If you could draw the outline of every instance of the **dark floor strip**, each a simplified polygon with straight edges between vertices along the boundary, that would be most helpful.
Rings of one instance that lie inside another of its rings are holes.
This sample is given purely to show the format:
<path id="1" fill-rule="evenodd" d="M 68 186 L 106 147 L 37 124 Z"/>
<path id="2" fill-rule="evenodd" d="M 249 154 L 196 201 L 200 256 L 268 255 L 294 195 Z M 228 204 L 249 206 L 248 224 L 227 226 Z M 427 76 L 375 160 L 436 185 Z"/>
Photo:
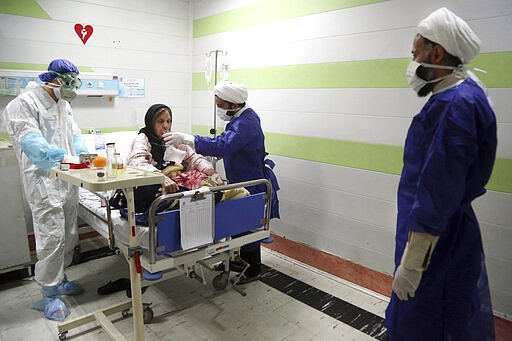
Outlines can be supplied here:
<path id="1" fill-rule="evenodd" d="M 265 265 L 262 265 L 262 276 L 260 281 L 324 313 L 378 340 L 386 340 L 386 329 L 384 319 L 376 315 L 345 301 L 280 272 Z"/>

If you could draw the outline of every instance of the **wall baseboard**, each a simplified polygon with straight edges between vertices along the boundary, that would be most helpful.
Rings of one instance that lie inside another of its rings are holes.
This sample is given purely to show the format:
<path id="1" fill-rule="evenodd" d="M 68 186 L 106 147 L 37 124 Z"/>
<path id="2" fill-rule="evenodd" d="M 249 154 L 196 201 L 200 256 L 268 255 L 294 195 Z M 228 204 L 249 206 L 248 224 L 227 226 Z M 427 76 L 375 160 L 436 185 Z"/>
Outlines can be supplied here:
<path id="1" fill-rule="evenodd" d="M 273 250 L 321 270 L 373 291 L 389 297 L 391 296 L 391 291 L 392 277 L 376 271 L 340 258 L 319 250 L 313 248 L 307 245 L 295 242 L 272 233 L 273 242 L 269 244 L 261 244 L 267 248 Z"/>

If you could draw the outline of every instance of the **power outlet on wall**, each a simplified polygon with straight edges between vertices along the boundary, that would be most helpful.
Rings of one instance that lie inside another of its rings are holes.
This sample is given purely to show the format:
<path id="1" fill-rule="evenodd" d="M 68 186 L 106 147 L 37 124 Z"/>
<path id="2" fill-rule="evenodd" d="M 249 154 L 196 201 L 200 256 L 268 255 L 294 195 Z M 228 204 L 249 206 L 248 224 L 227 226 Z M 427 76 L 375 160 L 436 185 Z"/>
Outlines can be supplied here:
<path id="1" fill-rule="evenodd" d="M 89 132 L 88 130 L 89 134 L 95 134 L 95 129 L 91 128 L 89 128 Z"/>

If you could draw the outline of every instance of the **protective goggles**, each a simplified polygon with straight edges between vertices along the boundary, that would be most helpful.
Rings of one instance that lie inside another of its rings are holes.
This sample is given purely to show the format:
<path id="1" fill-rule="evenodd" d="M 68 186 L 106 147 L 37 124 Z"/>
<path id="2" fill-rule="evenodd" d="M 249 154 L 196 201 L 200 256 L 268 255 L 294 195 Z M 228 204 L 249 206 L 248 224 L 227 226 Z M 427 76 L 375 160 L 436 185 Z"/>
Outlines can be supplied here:
<path id="1" fill-rule="evenodd" d="M 72 73 L 62 74 L 52 70 L 49 71 L 55 74 L 64 81 L 64 84 L 68 87 L 77 90 L 81 87 L 82 83 L 80 79 L 76 74 Z"/>

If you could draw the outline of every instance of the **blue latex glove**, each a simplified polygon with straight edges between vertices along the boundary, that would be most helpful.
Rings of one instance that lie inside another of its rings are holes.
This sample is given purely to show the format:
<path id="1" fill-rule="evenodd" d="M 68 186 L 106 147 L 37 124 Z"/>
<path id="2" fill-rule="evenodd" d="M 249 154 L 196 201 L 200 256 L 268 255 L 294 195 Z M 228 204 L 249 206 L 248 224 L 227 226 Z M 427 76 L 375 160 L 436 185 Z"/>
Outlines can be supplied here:
<path id="1" fill-rule="evenodd" d="M 73 136 L 73 142 L 75 153 L 75 155 L 79 156 L 81 154 L 87 154 L 89 153 L 85 139 L 83 136 L 78 134 Z"/>
<path id="2" fill-rule="evenodd" d="M 30 161 L 38 167 L 46 172 L 50 172 L 50 170 L 56 163 L 60 162 L 67 153 L 65 150 L 47 142 L 47 141 L 40 133 L 29 133 L 22 139 L 21 144 L 22 151 L 26 154 Z"/>

